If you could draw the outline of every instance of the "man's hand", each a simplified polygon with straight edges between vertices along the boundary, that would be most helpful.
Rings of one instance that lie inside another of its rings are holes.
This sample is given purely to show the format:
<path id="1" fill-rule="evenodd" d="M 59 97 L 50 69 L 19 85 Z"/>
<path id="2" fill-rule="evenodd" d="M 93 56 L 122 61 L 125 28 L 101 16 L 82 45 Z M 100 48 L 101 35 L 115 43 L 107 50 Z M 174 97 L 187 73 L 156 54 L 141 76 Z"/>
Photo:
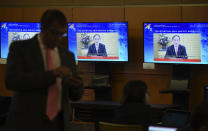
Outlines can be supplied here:
<path id="1" fill-rule="evenodd" d="M 72 77 L 67 77 L 66 80 L 67 84 L 71 87 L 76 87 L 83 86 L 83 82 L 81 78 L 82 77 L 80 77 L 76 75 Z"/>
<path id="2" fill-rule="evenodd" d="M 64 85 L 68 87 L 69 91 L 69 97 L 72 101 L 76 101 L 80 99 L 82 96 L 84 90 L 83 90 L 84 88 L 83 83 L 81 77 L 80 77 L 76 75 L 71 76 L 73 77 L 68 77 L 64 78 Z"/>
<path id="3" fill-rule="evenodd" d="M 61 66 L 57 68 L 53 71 L 54 76 L 63 78 L 66 77 L 71 77 L 72 75 L 72 73 L 70 69 L 64 66 Z"/>

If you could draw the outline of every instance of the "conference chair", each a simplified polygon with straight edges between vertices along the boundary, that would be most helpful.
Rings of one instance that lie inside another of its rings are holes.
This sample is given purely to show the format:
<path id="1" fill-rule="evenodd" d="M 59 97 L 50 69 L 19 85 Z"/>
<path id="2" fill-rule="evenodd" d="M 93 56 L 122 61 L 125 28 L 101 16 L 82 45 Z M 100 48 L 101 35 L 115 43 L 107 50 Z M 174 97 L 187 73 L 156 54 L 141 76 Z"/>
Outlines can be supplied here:
<path id="1" fill-rule="evenodd" d="M 141 125 L 131 124 L 120 124 L 110 123 L 104 122 L 100 122 L 98 123 L 99 129 L 99 131 L 142 131 L 142 127 Z"/>

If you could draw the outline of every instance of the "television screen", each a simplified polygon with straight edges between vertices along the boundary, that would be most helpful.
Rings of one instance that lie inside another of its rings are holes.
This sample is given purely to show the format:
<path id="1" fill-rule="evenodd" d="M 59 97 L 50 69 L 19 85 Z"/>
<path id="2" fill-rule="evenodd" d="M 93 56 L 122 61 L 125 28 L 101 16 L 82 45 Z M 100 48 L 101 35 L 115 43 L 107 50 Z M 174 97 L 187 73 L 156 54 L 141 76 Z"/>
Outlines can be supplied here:
<path id="1" fill-rule="evenodd" d="M 100 22 L 98 23 L 69 23 L 68 26 L 68 36 L 69 50 L 73 52 L 75 56 L 76 60 L 81 61 L 128 61 L 128 44 L 127 23 L 125 22 Z"/>
<path id="2" fill-rule="evenodd" d="M 159 126 L 160 125 L 157 126 L 151 125 L 148 127 L 148 131 L 177 131 L 177 128 L 173 127 Z"/>
<path id="3" fill-rule="evenodd" d="M 1 40 L 0 47 L 1 49 L 0 54 L 0 58 L 2 59 L 6 59 L 8 54 L 10 44 L 14 41 L 23 40 L 31 38 L 36 34 L 40 32 L 40 23 L 32 23 L 14 22 L 1 22 L 1 34 L 0 38 Z"/>
<path id="4" fill-rule="evenodd" d="M 195 64 L 208 64 L 208 23 L 143 23 L 144 41 L 144 62 L 159 63 L 174 63 Z"/>

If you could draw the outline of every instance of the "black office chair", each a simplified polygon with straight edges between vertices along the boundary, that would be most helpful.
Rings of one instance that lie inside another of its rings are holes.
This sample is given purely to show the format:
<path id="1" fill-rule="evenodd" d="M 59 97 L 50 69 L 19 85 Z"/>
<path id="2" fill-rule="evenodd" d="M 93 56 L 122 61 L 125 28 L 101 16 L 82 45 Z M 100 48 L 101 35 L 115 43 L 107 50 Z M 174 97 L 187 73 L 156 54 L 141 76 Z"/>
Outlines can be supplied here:
<path id="1" fill-rule="evenodd" d="M 11 102 L 11 97 L 7 96 L 0 96 L 0 127 L 4 125 L 6 121 L 6 119 L 8 115 L 9 110 Z"/>
<path id="2" fill-rule="evenodd" d="M 140 125 L 124 124 L 119 124 L 111 123 L 103 122 L 99 122 L 99 131 L 142 131 L 142 126 Z"/>

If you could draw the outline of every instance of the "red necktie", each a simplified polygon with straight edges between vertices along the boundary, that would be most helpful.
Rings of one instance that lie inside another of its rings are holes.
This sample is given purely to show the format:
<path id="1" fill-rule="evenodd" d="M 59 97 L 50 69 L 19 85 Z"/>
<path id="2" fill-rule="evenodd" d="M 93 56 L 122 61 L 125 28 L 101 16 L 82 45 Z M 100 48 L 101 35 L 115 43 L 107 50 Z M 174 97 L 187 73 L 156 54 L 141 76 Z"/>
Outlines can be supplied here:
<path id="1" fill-rule="evenodd" d="M 58 112 L 58 94 L 59 96 L 58 92 L 59 92 L 58 90 L 57 83 L 54 84 L 50 86 L 49 85 L 48 92 L 48 97 L 47 102 L 46 113 L 49 119 L 51 120 L 55 118 Z M 55 69 L 55 68 L 52 55 L 51 53 L 51 49 L 49 48 L 47 48 L 46 53 L 46 54 L 47 70 L 51 70 Z"/>

